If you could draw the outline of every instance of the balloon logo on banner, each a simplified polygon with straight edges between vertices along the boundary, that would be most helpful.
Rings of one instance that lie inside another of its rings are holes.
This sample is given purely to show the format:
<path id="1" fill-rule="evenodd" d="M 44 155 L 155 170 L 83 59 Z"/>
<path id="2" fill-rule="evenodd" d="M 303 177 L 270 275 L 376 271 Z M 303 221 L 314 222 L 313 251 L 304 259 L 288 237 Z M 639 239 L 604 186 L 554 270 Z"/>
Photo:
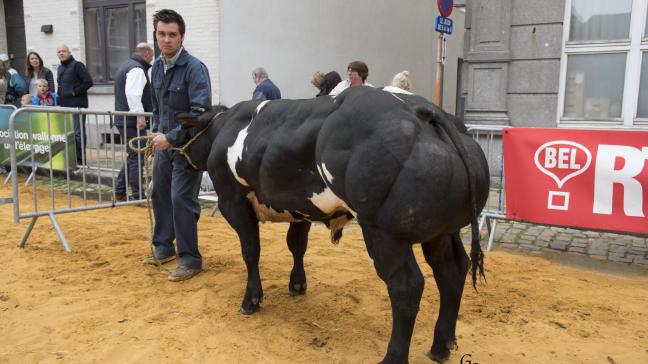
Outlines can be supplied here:
<path id="1" fill-rule="evenodd" d="M 583 173 L 589 168 L 592 158 L 590 151 L 580 144 L 570 141 L 562 140 L 546 142 L 535 151 L 534 160 L 536 166 L 540 171 L 553 179 L 556 183 L 558 188 L 562 189 L 563 185 L 570 179 Z M 569 206 L 569 192 L 557 191 L 549 191 L 547 208 L 555 210 L 568 210 Z M 581 156 L 579 159 L 579 151 L 583 153 L 586 157 L 584 163 Z M 554 202 L 562 197 L 562 204 Z"/>

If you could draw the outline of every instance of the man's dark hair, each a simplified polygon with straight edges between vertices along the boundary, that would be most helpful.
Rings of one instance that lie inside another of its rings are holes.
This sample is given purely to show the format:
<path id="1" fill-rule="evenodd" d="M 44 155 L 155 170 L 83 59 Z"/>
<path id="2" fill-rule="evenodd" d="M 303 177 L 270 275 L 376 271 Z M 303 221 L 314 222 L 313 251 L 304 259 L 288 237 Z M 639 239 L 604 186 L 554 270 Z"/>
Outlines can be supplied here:
<path id="1" fill-rule="evenodd" d="M 183 37 L 185 33 L 185 23 L 181 15 L 175 11 L 170 9 L 161 9 L 154 14 L 153 17 L 154 31 L 156 31 L 158 22 L 169 23 L 174 23 L 178 24 L 180 33 Z"/>
<path id="2" fill-rule="evenodd" d="M 364 82 L 368 76 L 368 68 L 366 64 L 364 62 L 360 61 L 354 61 L 348 64 L 347 70 L 356 71 L 362 79 L 363 81 Z"/>

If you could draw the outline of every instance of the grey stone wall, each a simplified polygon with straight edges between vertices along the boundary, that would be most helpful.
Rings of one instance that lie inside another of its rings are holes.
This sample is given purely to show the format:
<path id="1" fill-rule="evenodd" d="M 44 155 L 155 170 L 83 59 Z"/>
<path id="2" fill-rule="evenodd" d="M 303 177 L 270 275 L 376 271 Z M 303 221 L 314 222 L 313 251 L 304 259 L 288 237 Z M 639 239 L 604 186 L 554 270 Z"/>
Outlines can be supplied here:
<path id="1" fill-rule="evenodd" d="M 544 127 L 555 127 L 558 103 L 557 96 L 558 92 L 564 16 L 564 0 L 549 0 L 540 2 L 533 0 L 467 0 L 464 72 L 466 76 L 462 85 L 462 94 L 466 99 L 465 118 L 467 123 Z"/>

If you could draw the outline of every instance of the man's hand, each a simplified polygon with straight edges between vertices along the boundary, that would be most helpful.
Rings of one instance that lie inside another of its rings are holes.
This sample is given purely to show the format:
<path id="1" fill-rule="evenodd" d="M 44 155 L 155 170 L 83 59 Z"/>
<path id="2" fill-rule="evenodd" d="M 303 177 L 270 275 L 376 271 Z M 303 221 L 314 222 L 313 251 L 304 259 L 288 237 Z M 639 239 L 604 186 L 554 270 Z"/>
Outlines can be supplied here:
<path id="1" fill-rule="evenodd" d="M 137 128 L 140 130 L 144 130 L 146 127 L 146 118 L 143 116 L 137 116 Z"/>
<path id="2" fill-rule="evenodd" d="M 172 146 L 171 145 L 167 140 L 166 135 L 162 133 L 154 133 L 153 136 L 152 145 L 153 153 L 154 153 L 158 150 L 165 150 Z"/>

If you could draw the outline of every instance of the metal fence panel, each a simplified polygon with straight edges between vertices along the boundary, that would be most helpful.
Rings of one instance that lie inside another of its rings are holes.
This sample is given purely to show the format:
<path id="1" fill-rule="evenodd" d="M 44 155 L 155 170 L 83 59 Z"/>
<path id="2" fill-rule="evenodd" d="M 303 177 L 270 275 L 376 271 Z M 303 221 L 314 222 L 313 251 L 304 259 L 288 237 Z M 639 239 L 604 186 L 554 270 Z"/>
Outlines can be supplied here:
<path id="1" fill-rule="evenodd" d="M 70 248 L 56 220 L 58 214 L 116 207 L 122 205 L 139 204 L 143 202 L 141 194 L 146 188 L 141 175 L 139 181 L 140 199 L 130 199 L 128 176 L 128 168 L 125 168 L 126 200 L 122 202 L 116 198 L 115 191 L 117 176 L 117 167 L 126 163 L 127 146 L 126 138 L 119 138 L 113 126 L 114 117 L 141 116 L 150 117 L 152 113 L 143 113 L 104 111 L 56 107 L 33 107 L 21 108 L 12 113 L 9 122 L 12 189 L 15 224 L 21 219 L 32 218 L 19 246 L 24 246 L 37 219 L 42 216 L 48 216 L 55 228 L 65 250 L 69 252 Z M 81 166 L 76 166 L 74 146 L 72 120 L 78 118 L 81 132 L 87 134 L 87 139 L 81 138 L 83 154 Z M 34 201 L 21 201 L 18 169 L 27 169 L 30 173 L 24 184 L 31 185 L 31 197 Z M 55 191 L 64 190 L 66 197 L 64 201 L 58 201 Z M 138 166 L 140 171 L 144 162 L 143 157 L 138 157 Z M 17 133 L 17 120 L 28 125 L 21 125 L 21 131 Z M 38 192 L 44 188 L 48 191 L 45 195 Z M 122 135 L 127 135 L 124 129 Z"/>

